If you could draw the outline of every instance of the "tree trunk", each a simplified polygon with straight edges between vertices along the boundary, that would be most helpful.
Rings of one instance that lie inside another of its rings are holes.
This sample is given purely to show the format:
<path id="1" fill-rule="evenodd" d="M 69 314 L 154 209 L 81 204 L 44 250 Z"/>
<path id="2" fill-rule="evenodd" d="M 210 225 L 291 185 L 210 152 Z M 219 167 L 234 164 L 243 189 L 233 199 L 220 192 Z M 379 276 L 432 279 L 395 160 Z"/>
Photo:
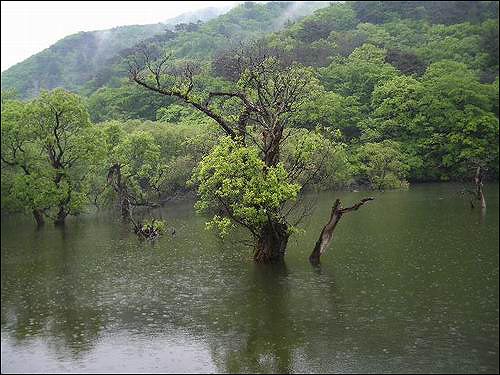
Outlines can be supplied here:
<path id="1" fill-rule="evenodd" d="M 32 212 L 38 228 L 44 225 L 45 224 L 45 220 L 43 212 L 41 209 L 33 209 Z"/>
<path id="2" fill-rule="evenodd" d="M 280 222 L 269 217 L 267 223 L 261 230 L 256 239 L 254 261 L 260 263 L 274 263 L 283 262 L 289 236 L 288 228 L 287 224 Z M 264 148 L 264 153 L 262 159 L 265 165 L 264 173 L 267 173 L 267 168 L 277 166 L 280 156 L 280 142 L 283 130 L 283 126 L 276 124 L 269 130 L 265 129 L 262 133 Z"/>
<path id="3" fill-rule="evenodd" d="M 266 166 L 267 167 L 277 166 L 280 158 L 280 142 L 282 137 L 283 131 L 283 126 L 279 125 L 275 125 L 272 131 L 268 130 L 263 130 L 263 142 L 265 151 L 264 153 L 263 160 Z"/>
<path id="4" fill-rule="evenodd" d="M 65 223 L 65 219 L 68 214 L 65 209 L 65 207 L 61 205 L 55 219 L 54 224 L 58 226 L 64 225 Z"/>
<path id="5" fill-rule="evenodd" d="M 130 205 L 130 201 L 127 189 L 127 185 L 122 179 L 121 170 L 121 166 L 117 163 L 109 168 L 107 180 L 110 185 L 112 182 L 115 191 L 118 195 L 119 202 L 123 221 L 130 221 L 131 217 Z M 116 181 L 113 183 L 113 179 Z"/>
<path id="6" fill-rule="evenodd" d="M 486 204 L 484 195 L 483 190 L 483 186 L 481 168 L 479 165 L 476 170 L 475 180 L 476 190 L 476 197 L 480 202 L 481 208 L 486 208 Z"/>
<path id="7" fill-rule="evenodd" d="M 264 227 L 256 241 L 256 244 L 254 256 L 254 260 L 259 263 L 274 263 L 283 261 L 289 236 L 287 224 L 271 221 Z"/>
<path id="8" fill-rule="evenodd" d="M 120 190 L 119 194 L 120 198 L 121 213 L 123 221 L 129 221 L 131 216 L 130 207 L 130 203 L 126 189 L 120 189 Z"/>
<path id="9" fill-rule="evenodd" d="M 320 263 L 320 257 L 326 250 L 330 244 L 333 238 L 333 233 L 338 223 L 342 217 L 344 213 L 357 210 L 365 203 L 370 200 L 374 200 L 374 198 L 371 197 L 363 199 L 358 203 L 353 206 L 346 208 L 342 208 L 341 200 L 337 198 L 332 208 L 330 219 L 325 226 L 324 226 L 312 252 L 309 258 L 310 264 L 316 265 Z"/>
<path id="10" fill-rule="evenodd" d="M 342 216 L 341 209 L 341 203 L 340 199 L 337 199 L 334 204 L 332 208 L 331 215 L 329 220 L 322 230 L 313 250 L 308 260 L 313 264 L 319 264 L 320 260 L 320 256 L 325 252 L 333 237 L 333 232 L 335 228 Z"/>

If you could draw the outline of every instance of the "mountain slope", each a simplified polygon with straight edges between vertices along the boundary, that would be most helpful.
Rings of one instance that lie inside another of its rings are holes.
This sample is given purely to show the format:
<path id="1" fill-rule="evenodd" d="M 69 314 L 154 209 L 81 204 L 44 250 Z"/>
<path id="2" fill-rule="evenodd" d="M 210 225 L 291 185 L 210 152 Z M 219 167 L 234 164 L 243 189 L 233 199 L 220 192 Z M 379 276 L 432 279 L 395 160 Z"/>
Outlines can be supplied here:
<path id="1" fill-rule="evenodd" d="M 229 48 L 236 40 L 262 38 L 271 46 L 279 47 L 291 53 L 293 60 L 307 66 L 318 68 L 318 73 L 326 72 L 335 83 L 330 85 L 351 97 L 351 90 L 341 85 L 355 81 L 363 89 L 357 93 L 363 98 L 370 97 L 378 78 L 389 78 L 388 73 L 398 71 L 407 75 L 421 76 L 430 64 L 443 60 L 451 60 L 464 64 L 484 82 L 493 82 L 498 74 L 498 3 L 473 1 L 463 2 L 448 2 L 439 5 L 439 12 L 434 5 L 425 2 L 413 4 L 413 9 L 407 1 L 383 3 L 391 7 L 383 22 L 379 22 L 379 15 L 370 11 L 371 2 L 346 2 L 323 6 L 312 13 L 293 22 L 289 17 L 297 6 L 287 6 L 283 3 L 252 4 L 246 3 L 219 17 L 201 25 L 190 24 L 187 31 L 180 33 L 162 33 L 145 41 L 173 54 L 176 59 L 194 59 L 198 61 L 209 62 L 217 52 Z M 128 66 L 123 59 L 132 49 L 112 58 L 85 87 L 92 119 L 97 122 L 112 119 L 155 119 L 159 108 L 170 105 L 171 99 L 144 92 L 139 86 L 130 83 L 127 77 Z M 348 56 L 365 44 L 371 45 L 377 53 L 382 54 L 386 64 L 368 64 L 369 75 L 358 77 L 359 70 L 356 64 L 348 64 Z M 369 103 L 364 103 L 364 109 L 368 110 Z M 214 74 L 221 73 L 214 69 Z"/>
<path id="2" fill-rule="evenodd" d="M 107 60 L 123 49 L 129 48 L 141 41 L 169 29 L 173 29 L 175 25 L 184 22 L 206 21 L 218 16 L 229 9 L 209 7 L 197 11 L 189 12 L 167 20 L 163 23 L 140 25 L 131 25 L 116 27 L 111 29 L 77 33 L 64 38 L 48 48 L 11 67 L 2 73 L 2 90 L 13 87 L 22 98 L 30 98 L 36 96 L 42 88 L 50 89 L 57 87 L 63 87 L 69 90 L 77 91 L 88 81 L 94 78 L 97 72 Z"/>
<path id="3" fill-rule="evenodd" d="M 49 89 L 60 86 L 70 90 L 77 90 L 82 84 L 91 79 L 102 62 L 112 56 L 114 52 L 130 46 L 164 29 L 166 25 L 160 24 L 153 25 L 139 25 L 119 27 L 107 30 L 77 33 L 64 38 L 48 48 L 13 66 L 2 73 L 2 89 L 14 88 L 22 98 L 28 98 L 36 96 L 41 88 Z"/>
<path id="4" fill-rule="evenodd" d="M 271 2 L 264 4 L 258 4 L 247 2 L 236 7 L 221 15 L 213 7 L 179 16 L 164 23 L 145 25 L 124 26 L 102 31 L 82 32 L 66 37 L 45 50 L 2 72 L 2 90 L 14 88 L 22 99 L 36 96 L 41 89 L 49 89 L 60 87 L 82 93 L 89 94 L 124 72 L 111 66 L 121 61 L 120 52 L 128 49 L 140 42 L 149 38 L 156 42 L 168 42 L 168 46 L 176 51 L 176 55 L 184 57 L 209 57 L 218 46 L 227 44 L 228 40 L 239 40 L 279 29 L 288 20 L 296 19 L 311 13 L 316 9 L 328 5 L 328 3 L 314 2 L 297 3 L 289 2 Z M 205 24 L 194 20 L 208 20 Z"/>

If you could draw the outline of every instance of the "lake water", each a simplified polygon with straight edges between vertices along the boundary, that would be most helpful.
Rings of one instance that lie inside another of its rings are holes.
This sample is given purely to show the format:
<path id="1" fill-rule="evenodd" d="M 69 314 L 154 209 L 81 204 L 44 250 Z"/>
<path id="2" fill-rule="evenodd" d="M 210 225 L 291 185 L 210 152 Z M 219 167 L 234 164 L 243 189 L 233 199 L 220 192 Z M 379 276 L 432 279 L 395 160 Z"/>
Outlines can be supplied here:
<path id="1" fill-rule="evenodd" d="M 323 193 L 318 196 L 316 211 L 306 221 L 306 233 L 291 238 L 284 265 L 255 265 L 251 259 L 251 250 L 233 239 L 222 241 L 204 229 L 204 218 L 194 213 L 191 202 L 178 202 L 163 209 L 163 216 L 176 230 L 175 236 L 166 235 L 153 243 L 141 242 L 113 215 L 101 213 L 69 219 L 64 230 L 48 224 L 37 232 L 30 216 L 1 217 L 1 372 L 365 372 L 498 373 L 499 369 L 499 238 L 498 183 L 486 186 L 487 210 L 473 209 L 457 192 L 461 186 L 450 184 L 414 185 L 410 190 L 374 193 L 376 200 L 343 217 L 331 246 L 316 269 L 307 260 L 336 196 L 348 205 L 364 197 L 364 193 Z"/>

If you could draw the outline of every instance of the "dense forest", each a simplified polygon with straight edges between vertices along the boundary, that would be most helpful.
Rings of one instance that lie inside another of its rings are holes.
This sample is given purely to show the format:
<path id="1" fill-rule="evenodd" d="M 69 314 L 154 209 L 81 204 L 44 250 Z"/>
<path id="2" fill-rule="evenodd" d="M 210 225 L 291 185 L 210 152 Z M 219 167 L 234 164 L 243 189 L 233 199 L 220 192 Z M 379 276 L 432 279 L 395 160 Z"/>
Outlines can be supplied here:
<path id="1" fill-rule="evenodd" d="M 164 25 L 116 28 L 100 53 L 98 33 L 82 33 L 66 38 L 47 50 L 2 73 L 1 159 L 2 163 L 2 210 L 31 212 L 39 224 L 47 218 L 61 225 L 68 215 L 76 215 L 94 207 L 117 206 L 124 217 L 134 218 L 131 212 L 135 207 L 157 207 L 177 196 L 194 192 L 198 194 L 197 210 L 212 215 L 208 225 L 224 235 L 235 225 L 247 228 L 256 242 L 256 260 L 280 255 L 268 253 L 268 248 L 281 253 L 303 215 L 293 213 L 294 204 L 304 191 L 322 189 L 405 189 L 410 183 L 434 181 L 472 181 L 479 172 L 484 180 L 499 179 L 499 104 L 498 1 L 388 2 L 359 1 L 329 4 L 272 2 L 261 4 L 247 2 L 206 22 L 185 22 L 163 30 Z M 349 209 L 337 207 L 341 214 Z"/>

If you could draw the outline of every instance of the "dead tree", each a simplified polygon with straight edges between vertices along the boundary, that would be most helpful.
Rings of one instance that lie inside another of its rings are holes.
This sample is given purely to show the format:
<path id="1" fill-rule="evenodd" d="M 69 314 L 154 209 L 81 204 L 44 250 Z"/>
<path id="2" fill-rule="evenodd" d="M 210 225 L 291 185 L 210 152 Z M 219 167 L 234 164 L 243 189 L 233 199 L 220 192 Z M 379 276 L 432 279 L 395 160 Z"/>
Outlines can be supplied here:
<path id="1" fill-rule="evenodd" d="M 486 208 L 486 204 L 484 195 L 483 190 L 483 175 L 482 171 L 481 166 L 477 166 L 476 173 L 474 178 L 476 191 L 476 198 L 480 203 L 481 208 Z"/>
<path id="2" fill-rule="evenodd" d="M 350 207 L 342 208 L 341 200 L 337 198 L 332 208 L 331 215 L 328 223 L 324 226 L 312 252 L 309 258 L 310 263 L 314 265 L 319 264 L 321 255 L 323 255 L 330 244 L 332 240 L 334 231 L 338 223 L 342 217 L 344 213 L 358 210 L 364 204 L 369 201 L 374 200 L 373 196 L 363 199 L 358 203 Z"/>
<path id="3" fill-rule="evenodd" d="M 486 207 L 486 203 L 484 195 L 483 188 L 484 168 L 480 165 L 476 165 L 476 171 L 474 177 L 474 189 L 469 189 L 465 188 L 459 192 L 463 195 L 467 194 L 470 198 L 470 205 L 472 209 L 475 207 L 475 202 L 479 202 L 480 208 L 485 209 Z"/>

